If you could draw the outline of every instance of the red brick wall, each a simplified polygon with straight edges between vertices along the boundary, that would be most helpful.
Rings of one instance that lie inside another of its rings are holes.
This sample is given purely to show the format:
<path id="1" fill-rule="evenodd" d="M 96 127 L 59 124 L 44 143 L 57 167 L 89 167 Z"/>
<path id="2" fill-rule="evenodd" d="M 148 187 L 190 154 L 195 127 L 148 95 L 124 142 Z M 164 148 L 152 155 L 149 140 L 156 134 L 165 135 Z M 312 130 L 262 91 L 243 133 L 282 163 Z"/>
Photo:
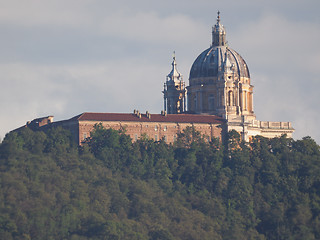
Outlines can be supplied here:
<path id="1" fill-rule="evenodd" d="M 133 140 L 134 141 L 140 138 L 142 134 L 146 134 L 150 138 L 157 140 L 165 138 L 168 143 L 174 142 L 177 134 L 178 133 L 188 126 L 194 126 L 196 130 L 207 136 L 209 140 L 213 137 L 217 138 L 217 137 L 221 138 L 221 133 L 222 129 L 218 126 L 219 124 L 196 123 L 192 124 L 190 123 L 186 123 L 156 122 L 125 122 L 113 121 L 115 122 L 107 121 L 102 122 L 102 125 L 106 128 L 110 128 L 118 130 L 122 127 L 122 128 L 126 129 L 126 134 L 130 135 Z M 99 121 L 79 121 L 79 145 L 86 137 L 90 137 L 90 133 L 93 129 L 94 125 L 100 123 Z"/>

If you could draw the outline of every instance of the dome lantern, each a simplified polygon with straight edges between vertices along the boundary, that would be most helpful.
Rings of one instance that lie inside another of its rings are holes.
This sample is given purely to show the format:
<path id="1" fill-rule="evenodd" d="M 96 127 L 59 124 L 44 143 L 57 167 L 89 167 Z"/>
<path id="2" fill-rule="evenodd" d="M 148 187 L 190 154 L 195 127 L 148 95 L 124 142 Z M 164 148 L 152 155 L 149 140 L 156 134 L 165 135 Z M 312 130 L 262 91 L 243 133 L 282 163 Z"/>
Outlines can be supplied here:
<path id="1" fill-rule="evenodd" d="M 212 46 L 225 46 L 226 44 L 226 32 L 224 26 L 221 24 L 220 19 L 220 11 L 218 11 L 217 22 L 212 29 Z"/>

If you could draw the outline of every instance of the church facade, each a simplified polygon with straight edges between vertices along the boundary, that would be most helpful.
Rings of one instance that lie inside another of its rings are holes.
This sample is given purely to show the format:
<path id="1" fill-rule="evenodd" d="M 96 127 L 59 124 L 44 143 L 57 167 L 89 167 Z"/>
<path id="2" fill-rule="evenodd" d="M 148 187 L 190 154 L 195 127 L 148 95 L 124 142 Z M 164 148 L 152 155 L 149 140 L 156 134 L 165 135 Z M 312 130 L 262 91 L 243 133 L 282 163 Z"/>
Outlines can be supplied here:
<path id="1" fill-rule="evenodd" d="M 53 116 L 39 118 L 27 123 L 26 127 L 37 129 L 45 128 L 51 126 L 60 126 L 70 129 L 76 141 L 81 144 L 88 138 L 95 124 L 101 123 L 105 128 L 125 129 L 134 142 L 142 136 L 146 136 L 156 141 L 163 139 L 170 143 L 174 142 L 178 133 L 190 125 L 202 133 L 209 141 L 213 138 L 222 138 L 228 131 L 235 130 L 240 133 L 244 141 L 249 141 L 254 136 L 259 135 L 270 138 L 277 137 L 285 134 L 291 138 L 294 131 L 290 122 L 274 122 L 257 120 L 253 109 L 253 88 L 248 67 L 244 59 L 234 50 L 227 45 L 225 28 L 221 23 L 219 11 L 217 21 L 212 30 L 212 44 L 197 57 L 191 68 L 189 76 L 189 83 L 187 87 L 181 74 L 177 68 L 176 56 L 173 57 L 172 70 L 167 76 L 162 93 L 164 98 L 164 110 L 159 114 L 151 114 L 147 112 L 143 114 L 136 110 L 132 113 L 83 113 L 68 120 L 53 122 Z"/>

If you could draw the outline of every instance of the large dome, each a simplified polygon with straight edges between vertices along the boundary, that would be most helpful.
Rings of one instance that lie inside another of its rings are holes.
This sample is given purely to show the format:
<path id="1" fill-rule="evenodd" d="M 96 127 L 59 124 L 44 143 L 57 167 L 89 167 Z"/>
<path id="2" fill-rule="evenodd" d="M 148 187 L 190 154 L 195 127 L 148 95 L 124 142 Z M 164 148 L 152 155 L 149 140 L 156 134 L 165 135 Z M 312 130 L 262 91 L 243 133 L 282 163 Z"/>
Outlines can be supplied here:
<path id="1" fill-rule="evenodd" d="M 240 77 L 245 77 L 250 78 L 249 70 L 244 59 L 234 50 L 225 46 L 212 46 L 201 53 L 194 62 L 191 68 L 190 73 L 190 79 L 208 77 L 217 77 L 219 71 L 225 67 L 226 62 L 234 72 Z"/>
<path id="2" fill-rule="evenodd" d="M 217 22 L 212 29 L 212 42 L 211 46 L 200 54 L 194 62 L 190 70 L 189 85 L 187 88 L 188 106 L 188 111 L 192 113 L 201 114 L 214 114 L 226 118 L 231 116 L 236 117 L 241 115 L 254 116 L 252 100 L 253 92 L 253 87 L 250 82 L 250 74 L 246 63 L 242 57 L 234 50 L 228 47 L 226 39 L 226 31 L 220 20 L 220 13 L 218 12 Z"/>
<path id="3" fill-rule="evenodd" d="M 226 33 L 224 26 L 220 23 L 220 11 L 218 14 L 217 23 L 213 26 L 212 31 L 212 43 L 211 47 L 202 52 L 197 58 L 193 64 L 190 73 L 190 80 L 197 78 L 218 77 L 219 72 L 223 71 L 234 72 L 234 79 L 238 79 L 242 77 L 250 78 L 249 70 L 243 58 L 235 51 L 227 46 Z"/>

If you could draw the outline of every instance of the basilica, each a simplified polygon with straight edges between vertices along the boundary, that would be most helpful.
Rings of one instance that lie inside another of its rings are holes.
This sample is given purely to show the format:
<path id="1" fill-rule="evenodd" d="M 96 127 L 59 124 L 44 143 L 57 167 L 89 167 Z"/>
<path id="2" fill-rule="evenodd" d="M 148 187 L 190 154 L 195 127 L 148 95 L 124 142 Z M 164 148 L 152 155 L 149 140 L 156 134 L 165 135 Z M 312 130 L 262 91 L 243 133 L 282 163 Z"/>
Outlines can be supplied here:
<path id="1" fill-rule="evenodd" d="M 217 22 L 212 29 L 212 43 L 210 47 L 202 52 L 196 59 L 191 68 L 189 76 L 189 85 L 186 87 L 181 75 L 177 69 L 177 63 L 174 55 L 172 66 L 172 70 L 168 76 L 164 88 L 164 109 L 170 114 L 179 114 L 186 111 L 188 114 L 207 115 L 215 115 L 220 117 L 226 121 L 226 131 L 235 130 L 241 134 L 243 140 L 249 141 L 252 136 L 259 135 L 270 138 L 277 137 L 285 134 L 289 137 L 292 137 L 293 129 L 290 122 L 277 122 L 261 121 L 257 120 L 253 110 L 253 88 L 248 67 L 244 59 L 234 50 L 228 46 L 226 38 L 226 31 L 220 20 L 220 13 L 218 12 Z"/>
<path id="2" fill-rule="evenodd" d="M 238 131 L 244 141 L 249 141 L 254 136 L 259 135 L 269 138 L 278 137 L 284 134 L 291 138 L 294 131 L 290 122 L 274 122 L 257 120 L 253 109 L 253 88 L 248 67 L 241 55 L 227 45 L 226 31 L 220 20 L 220 13 L 218 12 L 217 21 L 212 30 L 212 42 L 210 47 L 202 52 L 196 59 L 191 68 L 189 76 L 189 86 L 184 81 L 182 75 L 177 68 L 176 55 L 173 56 L 171 72 L 167 75 L 163 90 L 164 108 L 160 114 L 142 113 L 136 109 L 131 113 L 83 113 L 67 120 L 54 122 L 52 116 L 35 119 L 24 126 L 36 129 L 43 129 L 53 126 L 61 126 L 70 130 L 75 140 L 80 145 L 88 138 L 95 124 L 100 123 L 106 128 L 123 129 L 128 133 L 135 142 L 143 135 L 156 141 L 163 139 L 170 143 L 174 142 L 178 133 L 190 125 L 203 134 L 208 141 L 214 138 L 222 139 L 226 133 L 232 130 Z"/>

